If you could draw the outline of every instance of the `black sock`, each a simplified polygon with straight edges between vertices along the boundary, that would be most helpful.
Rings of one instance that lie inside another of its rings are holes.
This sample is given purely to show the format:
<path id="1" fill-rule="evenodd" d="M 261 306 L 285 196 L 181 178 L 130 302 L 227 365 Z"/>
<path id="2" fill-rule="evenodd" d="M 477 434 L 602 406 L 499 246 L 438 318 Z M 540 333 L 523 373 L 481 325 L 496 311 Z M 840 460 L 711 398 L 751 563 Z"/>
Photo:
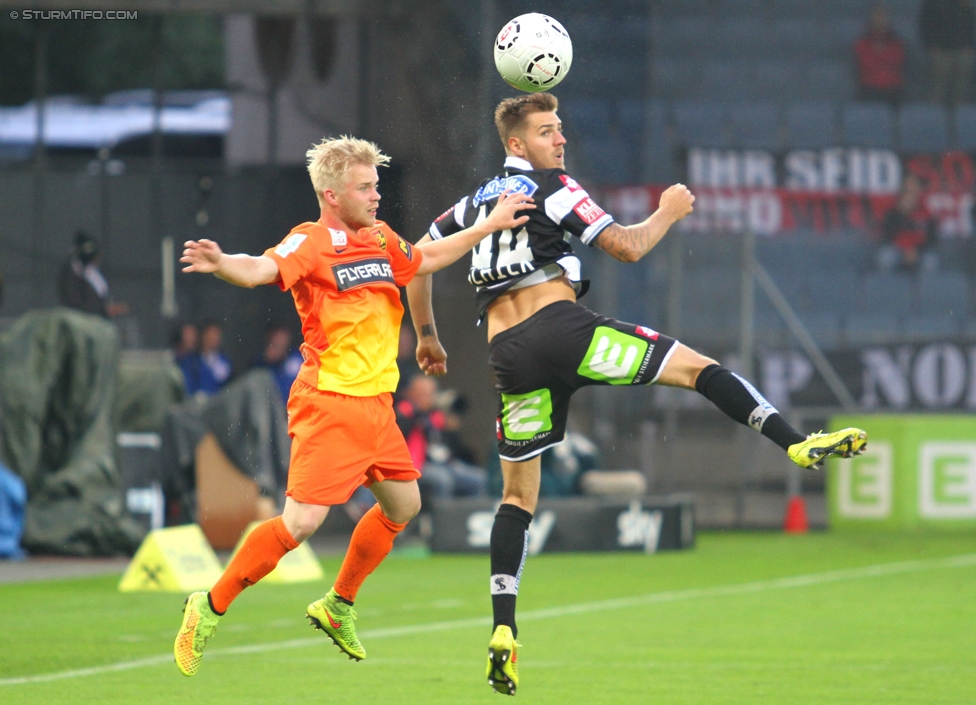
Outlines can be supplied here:
<path id="1" fill-rule="evenodd" d="M 791 426 L 783 417 L 750 383 L 718 364 L 714 364 L 703 368 L 696 381 L 696 389 L 719 409 L 735 421 L 751 427 L 760 432 L 785 450 L 790 446 L 807 438 Z"/>
<path id="2" fill-rule="evenodd" d="M 513 636 L 517 636 L 517 628 L 515 622 L 515 611 L 518 588 L 528 546 L 528 529 L 532 518 L 532 514 L 512 504 L 502 504 L 497 511 L 490 536 L 491 576 L 490 586 L 494 620 L 493 630 L 500 625 L 507 625 L 512 629 Z"/>

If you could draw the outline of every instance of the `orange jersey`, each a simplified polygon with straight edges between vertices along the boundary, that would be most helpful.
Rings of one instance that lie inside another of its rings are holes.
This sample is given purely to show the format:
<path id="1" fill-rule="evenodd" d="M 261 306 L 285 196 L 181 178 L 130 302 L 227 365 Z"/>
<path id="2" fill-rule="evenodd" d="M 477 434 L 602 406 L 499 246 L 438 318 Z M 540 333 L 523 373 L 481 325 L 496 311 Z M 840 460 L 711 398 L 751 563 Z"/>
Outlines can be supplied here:
<path id="1" fill-rule="evenodd" d="M 400 237 L 384 222 L 378 220 L 375 226 L 361 229 L 354 235 L 316 223 L 304 223 L 298 226 L 276 247 L 263 253 L 278 264 L 281 290 L 291 290 L 301 320 L 304 339 L 302 350 L 305 361 L 297 378 L 319 390 L 360 397 L 371 396 L 394 391 L 400 378 L 396 362 L 400 326 L 403 314 L 399 288 L 406 285 L 416 273 L 422 260 L 422 253 Z"/>

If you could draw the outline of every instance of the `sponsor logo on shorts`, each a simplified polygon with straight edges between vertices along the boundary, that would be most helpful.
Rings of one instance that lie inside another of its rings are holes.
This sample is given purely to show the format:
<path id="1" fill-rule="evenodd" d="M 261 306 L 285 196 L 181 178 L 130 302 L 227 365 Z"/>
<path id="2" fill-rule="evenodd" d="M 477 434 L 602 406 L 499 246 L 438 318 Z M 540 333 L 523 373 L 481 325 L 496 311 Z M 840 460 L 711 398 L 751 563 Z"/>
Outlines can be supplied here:
<path id="1" fill-rule="evenodd" d="M 544 388 L 524 394 L 501 394 L 503 409 L 501 420 L 502 429 L 505 441 L 518 445 L 518 441 L 530 441 L 551 431 L 552 427 L 552 403 L 550 391 Z"/>
<path id="2" fill-rule="evenodd" d="M 344 291 L 358 287 L 381 282 L 396 285 L 389 261 L 384 258 L 372 258 L 350 263 L 334 264 L 332 268 L 338 291 Z"/>
<path id="3" fill-rule="evenodd" d="M 537 184 L 525 175 L 517 174 L 506 177 L 493 179 L 477 190 L 472 202 L 473 207 L 497 198 L 506 191 L 513 193 L 523 193 L 531 197 L 538 188 Z"/>
<path id="4" fill-rule="evenodd" d="M 577 371 L 579 375 L 602 382 L 617 385 L 633 384 L 650 356 L 649 349 L 653 347 L 646 340 L 606 326 L 598 326 L 594 332 L 590 345 Z"/>
<path id="5" fill-rule="evenodd" d="M 586 224 L 591 225 L 605 215 L 605 211 L 589 197 L 587 197 L 574 207 L 574 211 Z"/>
<path id="6" fill-rule="evenodd" d="M 307 235 L 303 233 L 293 233 L 287 237 L 284 241 L 275 248 L 275 253 L 280 257 L 285 258 L 298 249 L 299 246 L 307 239 Z"/>

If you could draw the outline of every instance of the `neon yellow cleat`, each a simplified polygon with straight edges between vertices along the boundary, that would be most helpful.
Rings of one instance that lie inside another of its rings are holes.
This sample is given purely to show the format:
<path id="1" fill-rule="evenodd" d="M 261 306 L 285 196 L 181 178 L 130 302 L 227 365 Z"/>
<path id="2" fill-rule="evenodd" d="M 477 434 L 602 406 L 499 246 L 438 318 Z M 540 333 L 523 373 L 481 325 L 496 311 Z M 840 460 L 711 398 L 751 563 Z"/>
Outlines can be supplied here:
<path id="1" fill-rule="evenodd" d="M 180 630 L 175 641 L 174 654 L 177 666 L 184 676 L 193 676 L 197 671 L 201 663 L 204 649 L 209 639 L 215 634 L 219 617 L 211 610 L 206 592 L 194 592 L 184 602 L 184 616 Z"/>
<path id="2" fill-rule="evenodd" d="M 857 428 L 847 428 L 836 432 L 811 434 L 805 440 L 790 446 L 788 450 L 788 454 L 791 460 L 798 465 L 805 468 L 821 468 L 820 462 L 830 456 L 836 455 L 844 458 L 848 458 L 861 454 L 866 447 L 867 443 L 867 435 L 865 431 Z"/>
<path id="3" fill-rule="evenodd" d="M 351 660 L 362 660 L 366 658 L 366 653 L 356 634 L 354 623 L 357 616 L 351 606 L 341 601 L 334 589 L 330 589 L 329 593 L 324 597 L 312 603 L 308 606 L 306 615 L 312 626 L 325 632 L 340 649 L 348 655 Z"/>
<path id="4" fill-rule="evenodd" d="M 514 696 L 519 683 L 518 666 L 518 653 L 520 645 L 515 639 L 509 626 L 499 625 L 495 630 L 489 643 L 487 669 L 487 677 L 489 685 L 498 693 Z"/>

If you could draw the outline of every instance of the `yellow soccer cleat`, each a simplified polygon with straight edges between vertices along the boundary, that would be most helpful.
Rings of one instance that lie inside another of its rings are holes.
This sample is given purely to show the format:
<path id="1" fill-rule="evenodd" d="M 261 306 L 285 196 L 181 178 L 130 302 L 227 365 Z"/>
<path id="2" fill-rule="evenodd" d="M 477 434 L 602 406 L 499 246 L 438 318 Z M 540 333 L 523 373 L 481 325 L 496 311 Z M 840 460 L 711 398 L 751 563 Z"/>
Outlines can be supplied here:
<path id="1" fill-rule="evenodd" d="M 193 676 L 199 668 L 207 641 L 215 634 L 219 617 L 210 607 L 207 592 L 194 592 L 184 602 L 184 615 L 182 624 L 174 644 L 174 655 L 179 670 L 186 676 Z"/>
<path id="2" fill-rule="evenodd" d="M 861 454 L 866 447 L 867 443 L 867 435 L 865 431 L 857 428 L 847 428 L 836 432 L 811 434 L 805 440 L 790 446 L 787 452 L 791 460 L 798 465 L 805 468 L 820 468 L 821 461 L 828 457 L 836 455 L 844 458 L 848 458 Z"/>
<path id="3" fill-rule="evenodd" d="M 520 645 L 515 639 L 509 626 L 499 625 L 495 630 L 489 643 L 487 669 L 487 674 L 488 683 L 496 692 L 514 696 L 519 683 L 518 666 L 518 653 Z"/>
<path id="4" fill-rule="evenodd" d="M 354 624 L 357 615 L 351 606 L 339 600 L 333 588 L 325 597 L 314 602 L 308 606 L 306 616 L 312 626 L 325 632 L 340 649 L 348 655 L 351 660 L 362 660 L 366 658 L 366 651 L 358 639 Z"/>

